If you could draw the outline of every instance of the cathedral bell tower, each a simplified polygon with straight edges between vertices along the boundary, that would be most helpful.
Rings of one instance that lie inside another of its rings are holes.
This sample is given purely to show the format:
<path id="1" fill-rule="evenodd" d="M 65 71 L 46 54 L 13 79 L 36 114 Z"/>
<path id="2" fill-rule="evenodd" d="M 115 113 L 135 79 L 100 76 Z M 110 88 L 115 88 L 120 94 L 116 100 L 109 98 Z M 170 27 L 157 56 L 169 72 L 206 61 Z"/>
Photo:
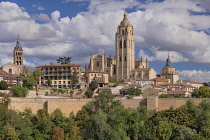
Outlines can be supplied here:
<path id="1" fill-rule="evenodd" d="M 119 26 L 118 27 L 115 37 L 115 41 L 116 57 L 116 77 L 120 79 L 128 79 L 130 76 L 130 71 L 135 68 L 135 56 L 134 37 L 134 33 L 133 26 L 132 26 L 127 18 L 127 14 L 125 11 L 124 16 L 124 17 Z"/>
<path id="2" fill-rule="evenodd" d="M 13 54 L 14 60 L 14 64 L 18 66 L 20 72 L 21 69 L 22 71 L 23 65 L 23 50 L 21 46 L 20 45 L 19 37 L 20 35 L 17 36 L 17 40 L 16 47 L 14 49 Z"/>

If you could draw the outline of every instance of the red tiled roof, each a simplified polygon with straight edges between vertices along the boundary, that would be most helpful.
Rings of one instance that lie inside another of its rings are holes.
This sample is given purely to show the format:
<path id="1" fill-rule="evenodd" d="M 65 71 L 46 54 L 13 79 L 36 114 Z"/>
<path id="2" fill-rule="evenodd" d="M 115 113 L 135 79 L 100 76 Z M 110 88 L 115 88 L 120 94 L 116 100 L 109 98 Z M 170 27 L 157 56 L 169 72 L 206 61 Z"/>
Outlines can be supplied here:
<path id="1" fill-rule="evenodd" d="M 5 77 L 10 77 L 14 78 L 21 77 L 19 75 L 15 74 L 11 74 L 3 70 L 0 70 L 0 76 Z"/>

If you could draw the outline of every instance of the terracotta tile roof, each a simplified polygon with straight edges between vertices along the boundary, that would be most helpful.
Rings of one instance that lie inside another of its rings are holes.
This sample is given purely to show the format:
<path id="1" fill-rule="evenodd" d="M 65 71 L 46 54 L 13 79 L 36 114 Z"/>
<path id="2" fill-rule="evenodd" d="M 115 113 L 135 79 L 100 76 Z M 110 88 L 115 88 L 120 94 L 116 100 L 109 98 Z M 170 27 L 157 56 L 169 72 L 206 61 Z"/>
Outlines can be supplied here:
<path id="1" fill-rule="evenodd" d="M 16 74 L 11 74 L 3 70 L 0 70 L 0 76 L 6 78 L 6 77 L 19 78 L 20 76 Z"/>

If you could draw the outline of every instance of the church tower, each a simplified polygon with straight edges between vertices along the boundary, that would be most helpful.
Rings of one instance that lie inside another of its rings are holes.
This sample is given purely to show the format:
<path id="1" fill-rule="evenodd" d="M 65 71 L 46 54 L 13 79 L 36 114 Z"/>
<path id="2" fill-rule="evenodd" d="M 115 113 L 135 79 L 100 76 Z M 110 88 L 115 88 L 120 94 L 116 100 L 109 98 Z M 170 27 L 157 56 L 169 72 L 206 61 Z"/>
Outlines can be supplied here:
<path id="1" fill-rule="evenodd" d="M 16 47 L 15 47 L 13 52 L 14 62 L 13 63 L 18 66 L 20 72 L 22 70 L 23 66 L 23 50 L 21 46 L 20 45 L 19 36 L 21 35 L 18 35 L 17 38 Z"/>
<path id="2" fill-rule="evenodd" d="M 126 79 L 130 78 L 130 71 L 135 68 L 135 56 L 134 37 L 134 33 L 133 26 L 132 26 L 127 18 L 127 14 L 125 11 L 124 16 L 124 17 L 119 26 L 118 27 L 115 37 L 115 41 L 116 57 L 116 77 L 120 79 Z"/>
<path id="3" fill-rule="evenodd" d="M 166 60 L 166 66 L 162 68 L 162 72 L 161 77 L 168 79 L 169 79 L 169 83 L 174 84 L 178 81 L 179 77 L 177 73 L 176 72 L 175 68 L 171 66 L 171 61 L 169 56 L 168 54 L 168 58 Z"/>

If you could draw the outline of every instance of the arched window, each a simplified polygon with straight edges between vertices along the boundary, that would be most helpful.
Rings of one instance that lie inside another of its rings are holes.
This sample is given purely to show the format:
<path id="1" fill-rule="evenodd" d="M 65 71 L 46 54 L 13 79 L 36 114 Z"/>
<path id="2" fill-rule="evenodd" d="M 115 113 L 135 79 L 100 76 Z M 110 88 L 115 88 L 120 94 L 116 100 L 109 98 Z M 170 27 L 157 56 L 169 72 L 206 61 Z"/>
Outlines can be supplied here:
<path id="1" fill-rule="evenodd" d="M 96 62 L 97 67 L 99 67 L 99 61 Z"/>
<path id="2" fill-rule="evenodd" d="M 12 73 L 12 69 L 10 67 L 9 72 L 11 75 Z"/>
<path id="3" fill-rule="evenodd" d="M 126 40 L 124 40 L 124 48 L 126 48 Z"/>
<path id="4" fill-rule="evenodd" d="M 120 41 L 120 43 L 119 47 L 122 48 L 122 41 Z"/>

